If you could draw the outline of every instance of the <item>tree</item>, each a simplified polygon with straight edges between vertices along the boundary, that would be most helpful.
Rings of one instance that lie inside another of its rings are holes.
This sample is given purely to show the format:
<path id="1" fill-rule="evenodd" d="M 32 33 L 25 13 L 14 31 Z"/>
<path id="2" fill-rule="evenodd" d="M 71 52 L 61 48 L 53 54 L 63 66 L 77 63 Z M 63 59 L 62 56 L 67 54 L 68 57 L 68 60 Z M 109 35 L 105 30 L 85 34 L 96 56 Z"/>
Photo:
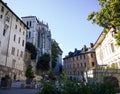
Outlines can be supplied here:
<path id="1" fill-rule="evenodd" d="M 28 42 L 26 44 L 26 48 L 29 52 L 30 50 L 31 55 L 31 59 L 36 59 L 37 51 L 36 47 L 32 44 L 33 43 Z"/>
<path id="2" fill-rule="evenodd" d="M 36 68 L 39 70 L 39 69 L 44 71 L 48 71 L 50 67 L 49 65 L 50 61 L 50 55 L 46 53 L 42 55 L 38 61 L 37 64 Z"/>
<path id="3" fill-rule="evenodd" d="M 99 10 L 99 11 L 96 12 L 94 11 L 89 14 L 87 19 L 90 20 L 94 21 L 92 22 L 99 25 L 100 26 L 104 27 L 104 31 L 103 29 L 104 32 L 108 32 L 110 28 L 114 28 L 116 32 L 115 37 L 117 44 L 120 45 L 120 0 L 98 0 L 99 4 L 101 7 Z"/>
<path id="4" fill-rule="evenodd" d="M 53 80 L 55 78 L 54 75 L 52 71 L 50 71 L 49 74 L 49 79 Z"/>
<path id="5" fill-rule="evenodd" d="M 60 76 L 61 81 L 62 80 L 66 80 L 66 73 L 63 71 Z"/>
<path id="6" fill-rule="evenodd" d="M 29 65 L 26 70 L 25 75 L 28 79 L 34 78 L 34 70 L 33 72 L 32 67 L 33 66 Z"/>
<path id="7" fill-rule="evenodd" d="M 59 53 L 60 53 L 58 47 L 59 47 L 57 42 L 55 41 L 53 41 L 51 45 L 52 49 L 51 47 L 52 53 L 52 67 L 53 69 L 56 65 L 57 58 Z"/>

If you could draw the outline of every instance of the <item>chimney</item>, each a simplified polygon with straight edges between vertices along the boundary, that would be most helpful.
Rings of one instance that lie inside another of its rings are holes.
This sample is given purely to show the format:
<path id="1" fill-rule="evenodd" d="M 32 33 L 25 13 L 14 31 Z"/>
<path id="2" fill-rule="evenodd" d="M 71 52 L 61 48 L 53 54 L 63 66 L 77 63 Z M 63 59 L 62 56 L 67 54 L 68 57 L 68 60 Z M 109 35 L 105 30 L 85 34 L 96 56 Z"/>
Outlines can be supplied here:
<path id="1" fill-rule="evenodd" d="M 90 48 L 93 48 L 94 44 L 93 46 L 93 43 L 90 43 Z"/>
<path id="2" fill-rule="evenodd" d="M 86 45 L 84 45 L 82 49 L 83 49 L 84 52 L 86 49 Z"/>
<path id="3" fill-rule="evenodd" d="M 83 48 L 86 49 L 86 45 L 85 44 Z"/>
<path id="4" fill-rule="evenodd" d="M 77 50 L 77 48 L 75 48 L 75 53 Z"/>

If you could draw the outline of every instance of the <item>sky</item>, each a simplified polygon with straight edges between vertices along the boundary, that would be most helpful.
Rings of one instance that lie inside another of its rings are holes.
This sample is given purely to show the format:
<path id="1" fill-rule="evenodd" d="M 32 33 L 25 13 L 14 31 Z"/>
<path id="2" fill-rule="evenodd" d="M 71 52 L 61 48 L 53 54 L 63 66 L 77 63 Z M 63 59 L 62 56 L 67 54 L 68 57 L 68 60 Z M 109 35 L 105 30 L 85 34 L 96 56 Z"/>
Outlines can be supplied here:
<path id="1" fill-rule="evenodd" d="M 82 49 L 83 45 L 89 46 L 91 42 L 94 43 L 95 43 L 101 33 L 103 29 L 103 28 L 95 24 L 92 24 L 92 21 L 87 21 L 87 17 L 90 12 L 94 11 L 98 11 L 100 8 L 99 3 L 98 5 L 98 0 L 2 0 L 7 3 L 8 7 L 19 17 L 30 16 L 35 16 L 41 21 L 47 22 L 49 26 L 50 31 L 51 29 L 52 38 L 56 40 L 58 43 L 63 52 L 63 56 L 62 54 L 63 59 L 71 50 L 73 52 L 76 47 L 78 50 Z"/>

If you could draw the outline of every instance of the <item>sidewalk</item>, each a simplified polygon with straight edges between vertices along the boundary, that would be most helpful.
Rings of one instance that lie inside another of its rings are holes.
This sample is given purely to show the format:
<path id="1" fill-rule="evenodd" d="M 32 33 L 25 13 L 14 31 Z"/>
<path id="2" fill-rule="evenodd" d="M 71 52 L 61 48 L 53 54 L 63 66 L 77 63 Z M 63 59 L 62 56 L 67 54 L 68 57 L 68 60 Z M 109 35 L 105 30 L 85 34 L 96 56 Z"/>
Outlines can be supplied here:
<path id="1" fill-rule="evenodd" d="M 0 89 L 0 94 L 35 94 L 36 93 L 35 89 L 26 89 L 16 88 L 13 88 L 9 89 Z"/>
<path id="2" fill-rule="evenodd" d="M 35 94 L 36 92 L 36 90 L 34 89 L 23 89 L 21 88 L 21 84 L 25 82 L 13 82 L 12 85 L 13 86 L 9 89 L 0 89 L 0 94 Z"/>

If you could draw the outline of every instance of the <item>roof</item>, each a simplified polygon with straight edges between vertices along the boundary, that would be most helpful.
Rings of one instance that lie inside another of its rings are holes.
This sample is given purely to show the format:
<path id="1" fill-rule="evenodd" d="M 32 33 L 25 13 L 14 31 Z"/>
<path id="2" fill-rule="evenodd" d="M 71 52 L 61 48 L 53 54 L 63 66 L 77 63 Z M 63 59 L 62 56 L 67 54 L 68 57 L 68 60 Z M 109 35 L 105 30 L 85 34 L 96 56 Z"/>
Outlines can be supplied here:
<path id="1" fill-rule="evenodd" d="M 92 52 L 91 53 L 95 52 L 93 48 L 84 48 L 86 49 L 82 48 L 81 50 L 74 49 L 76 50 L 73 52 L 69 52 L 67 56 L 64 56 L 66 57 L 62 59 L 65 59 L 79 55 L 88 53 Z"/>
<path id="2" fill-rule="evenodd" d="M 17 17 L 17 19 L 18 19 L 22 22 L 24 26 L 28 28 L 26 24 L 13 12 L 7 5 L 6 3 L 5 3 L 1 0 L 0 1 L 2 3 L 13 15 Z"/>
<path id="3" fill-rule="evenodd" d="M 46 26 L 44 27 L 48 27 L 48 23 L 44 23 L 43 21 L 39 21 L 39 19 L 35 16 L 26 16 L 24 17 L 20 17 L 23 18 L 35 18 L 37 22 L 41 25 Z"/>
<path id="4" fill-rule="evenodd" d="M 95 49 L 101 44 L 105 37 L 107 33 L 103 32 L 102 32 L 95 43 L 93 48 Z"/>

